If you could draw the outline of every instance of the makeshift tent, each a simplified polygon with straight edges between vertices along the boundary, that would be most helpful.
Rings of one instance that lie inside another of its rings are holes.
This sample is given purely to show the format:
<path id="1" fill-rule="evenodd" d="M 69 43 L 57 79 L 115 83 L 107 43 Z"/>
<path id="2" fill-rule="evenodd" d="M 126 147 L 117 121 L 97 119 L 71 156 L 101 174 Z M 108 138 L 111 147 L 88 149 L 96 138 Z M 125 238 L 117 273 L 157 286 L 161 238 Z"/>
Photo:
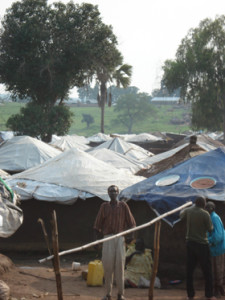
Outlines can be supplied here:
<path id="1" fill-rule="evenodd" d="M 109 199 L 107 189 L 110 185 L 114 184 L 118 186 L 120 190 L 125 188 L 144 179 L 143 177 L 132 175 L 116 168 L 94 157 L 89 154 L 78 149 L 73 148 L 38 166 L 18 174 L 14 175 L 6 181 L 11 187 L 15 191 L 19 194 L 22 200 L 32 199 L 33 198 L 46 201 L 60 202 L 66 204 L 72 204 L 79 198 L 84 199 L 96 196 L 103 200 L 108 201 Z"/>
<path id="2" fill-rule="evenodd" d="M 197 196 L 201 195 L 213 200 L 224 201 L 225 197 L 225 147 L 221 147 L 214 150 L 210 151 L 190 159 L 175 166 L 175 167 L 160 173 L 123 190 L 120 195 L 120 199 L 123 199 L 139 201 L 146 201 L 150 207 L 154 210 L 157 215 L 160 215 L 177 207 L 183 204 L 187 201 L 194 201 Z M 173 214 L 165 219 L 172 227 L 179 219 L 179 214 Z"/>
<path id="3" fill-rule="evenodd" d="M 54 208 L 57 214 L 60 248 L 67 249 L 81 243 L 86 243 L 93 239 L 93 227 L 100 205 L 105 201 L 109 200 L 107 190 L 110 185 L 116 184 L 121 190 L 145 178 L 133 175 L 117 169 L 111 165 L 99 160 L 87 153 L 73 148 L 46 162 L 38 166 L 13 176 L 5 182 L 21 196 L 21 205 L 24 215 L 24 223 L 15 235 L 5 241 L 0 238 L 1 249 L 9 250 L 13 248 L 17 250 L 26 251 L 31 249 L 37 251 L 42 251 L 46 249 L 40 224 L 36 221 L 41 217 L 48 226 L 52 217 L 51 214 Z"/>
<path id="4" fill-rule="evenodd" d="M 72 136 L 66 135 L 68 136 L 64 136 L 57 140 L 55 140 L 49 144 L 51 145 L 63 151 L 64 151 L 68 150 L 72 148 L 76 148 L 84 151 L 90 148 L 87 144 L 88 143 L 85 139 L 84 137 Z"/>
<path id="5" fill-rule="evenodd" d="M 105 142 L 100 145 L 89 150 L 87 151 L 90 152 L 97 149 L 102 149 L 104 148 L 109 149 L 124 155 L 138 161 L 142 161 L 148 157 L 152 156 L 153 154 L 150 152 L 146 150 L 141 147 L 131 143 L 129 143 L 119 138 L 113 138 L 112 140 Z"/>
<path id="6" fill-rule="evenodd" d="M 209 147 L 208 150 L 212 150 L 212 148 L 210 148 L 210 146 L 216 148 L 225 146 L 220 142 L 220 141 L 212 139 L 209 135 L 203 134 L 198 134 L 197 136 L 196 134 L 197 140 L 199 142 L 197 142 L 200 146 L 204 145 Z M 190 138 L 190 134 L 189 136 L 187 136 L 183 139 L 175 144 L 173 147 L 174 148 L 178 147 L 187 143 L 189 143 L 188 142 Z M 193 134 L 191 135 L 192 137 L 193 135 Z"/>
<path id="7" fill-rule="evenodd" d="M 27 136 L 16 136 L 4 142 L 0 147 L 0 168 L 10 173 L 15 173 L 23 171 L 35 166 L 36 166 L 61 153 L 62 152 L 49 145 L 41 141 L 31 137 Z"/>
<path id="8" fill-rule="evenodd" d="M 4 141 L 5 141 L 14 137 L 14 132 L 12 131 L 0 131 L 0 138 Z"/>
<path id="9" fill-rule="evenodd" d="M 140 134 L 113 134 L 110 136 L 117 137 L 118 137 L 128 142 L 134 143 L 135 142 L 142 142 L 140 143 L 149 142 L 153 142 L 161 140 L 164 140 L 160 137 L 158 137 L 148 133 L 142 133 Z"/>
<path id="10" fill-rule="evenodd" d="M 175 165 L 179 163 L 187 160 L 191 158 L 192 157 L 199 155 L 211 150 L 215 150 L 217 147 L 213 146 L 213 145 L 202 142 L 198 142 L 196 139 L 196 136 L 191 136 L 190 139 L 190 144 L 186 143 L 173 149 L 153 156 L 144 160 L 144 164 L 148 164 L 148 168 L 140 170 L 136 175 L 140 175 L 148 178 L 170 168 L 174 167 Z M 193 143 L 193 139 L 194 137 L 194 141 Z"/>
<path id="11" fill-rule="evenodd" d="M 104 148 L 102 149 L 95 149 L 89 152 L 89 154 L 90 154 L 96 158 L 110 164 L 119 169 L 121 169 L 128 172 L 132 174 L 136 173 L 145 167 L 145 164 L 143 164 L 131 158 L 117 152 L 113 151 L 109 149 Z"/>
<path id="12" fill-rule="evenodd" d="M 94 135 L 87 138 L 90 143 L 92 142 L 95 143 L 100 143 L 113 139 L 110 137 L 111 136 L 103 133 L 98 133 Z"/>

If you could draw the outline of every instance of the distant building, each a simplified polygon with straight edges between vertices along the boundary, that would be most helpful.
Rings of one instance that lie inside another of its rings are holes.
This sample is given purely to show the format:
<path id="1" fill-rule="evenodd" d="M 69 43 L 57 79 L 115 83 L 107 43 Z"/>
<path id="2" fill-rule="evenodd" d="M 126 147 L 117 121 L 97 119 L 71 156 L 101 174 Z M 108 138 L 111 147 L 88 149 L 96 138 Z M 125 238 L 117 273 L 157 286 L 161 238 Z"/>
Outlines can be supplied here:
<path id="1" fill-rule="evenodd" d="M 180 103 L 180 97 L 154 97 L 151 99 L 151 103 L 158 104 L 176 104 Z"/>

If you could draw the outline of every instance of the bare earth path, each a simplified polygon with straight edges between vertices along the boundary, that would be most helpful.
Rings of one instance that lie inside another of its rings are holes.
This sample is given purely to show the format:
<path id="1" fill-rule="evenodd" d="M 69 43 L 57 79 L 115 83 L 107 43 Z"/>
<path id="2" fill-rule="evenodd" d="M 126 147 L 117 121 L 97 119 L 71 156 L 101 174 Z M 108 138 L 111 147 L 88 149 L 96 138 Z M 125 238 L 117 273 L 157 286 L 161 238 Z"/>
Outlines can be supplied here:
<path id="1" fill-rule="evenodd" d="M 54 273 L 51 262 L 48 262 L 44 264 L 39 264 L 38 259 L 29 257 L 28 259 L 24 258 L 14 259 L 11 258 L 15 266 L 7 272 L 0 276 L 1 280 L 5 281 L 8 285 L 10 287 L 12 300 L 42 299 L 51 300 L 57 300 L 57 293 Z M 73 271 L 71 267 L 72 263 L 70 259 L 61 259 L 61 272 L 63 292 L 63 299 L 70 300 L 68 299 L 85 300 L 100 300 L 104 294 L 104 287 L 88 287 L 85 280 L 82 277 L 82 270 L 87 270 L 88 266 L 87 264 L 82 264 L 80 271 Z M 185 285 L 184 281 L 180 284 L 175 286 L 167 285 L 160 289 L 154 289 L 154 300 L 182 300 L 186 299 Z M 130 289 L 125 289 L 125 295 L 127 300 L 148 300 L 148 289 Z M 204 299 L 202 287 L 202 283 L 198 281 L 197 286 L 196 299 Z M 116 299 L 116 293 L 113 294 L 113 300 Z M 116 288 L 114 288 L 115 292 L 116 292 Z"/>

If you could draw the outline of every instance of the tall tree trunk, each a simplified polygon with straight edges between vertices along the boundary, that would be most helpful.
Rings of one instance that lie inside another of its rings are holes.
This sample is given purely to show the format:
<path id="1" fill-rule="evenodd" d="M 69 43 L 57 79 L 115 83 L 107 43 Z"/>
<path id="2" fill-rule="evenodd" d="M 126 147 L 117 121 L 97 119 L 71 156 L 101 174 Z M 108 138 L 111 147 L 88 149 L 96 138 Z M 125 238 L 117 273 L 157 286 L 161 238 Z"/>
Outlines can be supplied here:
<path id="1" fill-rule="evenodd" d="M 128 127 L 128 134 L 131 134 L 132 132 L 132 127 L 133 125 L 132 121 L 130 121 Z"/>
<path id="2" fill-rule="evenodd" d="M 104 118 L 105 106 L 107 98 L 107 93 L 106 84 L 107 83 L 103 82 L 101 84 L 100 90 L 101 88 L 101 133 L 104 133 Z"/>
<path id="3" fill-rule="evenodd" d="M 105 104 L 104 101 L 101 105 L 101 133 L 104 133 L 104 114 L 105 108 Z"/>

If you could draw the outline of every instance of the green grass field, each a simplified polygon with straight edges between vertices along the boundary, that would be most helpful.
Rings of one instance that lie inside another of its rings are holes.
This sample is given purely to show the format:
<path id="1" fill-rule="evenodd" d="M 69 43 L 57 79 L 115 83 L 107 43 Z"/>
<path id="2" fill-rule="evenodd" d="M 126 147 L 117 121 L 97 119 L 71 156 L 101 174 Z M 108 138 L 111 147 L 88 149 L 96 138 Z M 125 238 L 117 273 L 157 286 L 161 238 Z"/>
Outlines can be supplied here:
<path id="1" fill-rule="evenodd" d="M 145 132 L 149 133 L 157 131 L 166 132 L 182 133 L 190 129 L 188 123 L 177 125 L 171 123 L 172 119 L 180 120 L 184 120 L 190 112 L 190 108 L 185 106 L 177 105 L 162 105 L 158 106 L 155 106 L 155 112 L 149 115 L 148 119 L 141 120 L 133 126 L 133 133 L 137 133 L 136 134 Z M 101 112 L 99 107 L 83 107 L 71 106 L 70 109 L 74 114 L 73 123 L 70 129 L 69 134 L 76 134 L 86 136 L 90 136 L 100 132 L 100 120 Z M 112 121 L 117 119 L 117 113 L 115 112 L 113 107 L 105 107 L 105 133 L 107 134 L 114 133 L 127 134 L 127 128 L 123 125 Z M 8 119 L 11 115 L 19 112 L 24 103 L 11 102 L 11 103 L 6 102 L 4 103 L 0 103 L 0 131 L 8 130 L 5 125 Z M 85 122 L 82 123 L 82 115 L 83 113 L 92 115 L 94 119 L 94 124 L 93 122 L 88 129 Z"/>

